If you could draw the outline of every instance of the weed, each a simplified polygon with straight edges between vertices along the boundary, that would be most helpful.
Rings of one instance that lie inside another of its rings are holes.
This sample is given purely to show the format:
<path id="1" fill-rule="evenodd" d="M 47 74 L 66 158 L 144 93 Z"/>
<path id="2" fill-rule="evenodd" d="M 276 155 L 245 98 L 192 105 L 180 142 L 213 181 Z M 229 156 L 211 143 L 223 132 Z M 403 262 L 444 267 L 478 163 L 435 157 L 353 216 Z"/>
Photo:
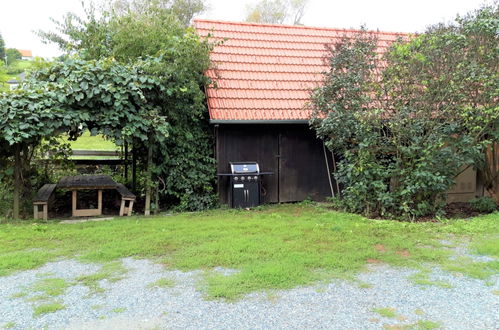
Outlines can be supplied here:
<path id="1" fill-rule="evenodd" d="M 417 315 L 423 315 L 426 313 L 421 309 L 417 309 L 413 312 Z"/>
<path id="2" fill-rule="evenodd" d="M 386 324 L 382 327 L 387 330 L 431 330 L 436 329 L 442 327 L 438 323 L 430 321 L 421 320 L 416 323 L 412 324 L 400 324 L 390 325 Z"/>
<path id="3" fill-rule="evenodd" d="M 52 313 L 60 310 L 65 309 L 65 306 L 59 303 L 55 302 L 54 303 L 50 303 L 41 305 L 34 307 L 34 316 L 39 316 L 43 314 Z"/>
<path id="4" fill-rule="evenodd" d="M 377 313 L 382 316 L 384 317 L 391 318 L 395 318 L 397 315 L 394 308 L 377 308 L 373 309 L 373 312 Z"/>
<path id="5" fill-rule="evenodd" d="M 25 300 L 28 302 L 35 302 L 46 301 L 50 299 L 50 297 L 46 295 L 38 295 L 31 297 Z"/>
<path id="6" fill-rule="evenodd" d="M 64 293 L 69 285 L 64 279 L 54 278 L 45 278 L 47 279 L 42 279 L 36 282 L 33 287 L 34 291 L 42 292 L 49 296 L 58 296 Z"/>
<path id="7" fill-rule="evenodd" d="M 46 272 L 44 273 L 40 273 L 36 274 L 37 279 L 38 278 L 42 278 L 47 277 L 54 276 L 54 273 L 50 272 Z"/>
<path id="8" fill-rule="evenodd" d="M 28 295 L 28 293 L 24 291 L 19 291 L 21 292 L 17 292 L 9 297 L 13 299 L 20 298 L 24 297 Z"/>
<path id="9" fill-rule="evenodd" d="M 165 278 L 161 278 L 154 282 L 149 284 L 148 287 L 151 288 L 157 287 L 166 288 L 170 288 L 175 286 L 175 281 L 171 280 L 173 279 Z"/>
<path id="10" fill-rule="evenodd" d="M 359 288 L 361 288 L 368 289 L 373 287 L 374 286 L 370 283 L 362 282 L 359 284 Z"/>
<path id="11" fill-rule="evenodd" d="M 104 292 L 104 288 L 100 287 L 99 282 L 103 280 L 107 280 L 113 283 L 118 281 L 124 278 L 124 274 L 126 274 L 128 270 L 126 269 L 120 261 L 113 261 L 115 262 L 104 263 L 100 271 L 89 275 L 84 275 L 76 278 L 76 281 L 88 287 L 93 295 L 95 294 Z"/>
<path id="12" fill-rule="evenodd" d="M 412 275 L 408 278 L 415 284 L 425 286 L 432 286 L 430 285 L 437 286 L 443 288 L 452 288 L 452 285 L 446 282 L 442 281 L 434 281 L 430 280 L 429 273 L 431 273 L 427 270 L 423 270 L 418 273 Z"/>
<path id="13" fill-rule="evenodd" d="M 124 308 L 116 308 L 112 310 L 112 312 L 117 313 L 122 313 L 126 311 L 126 309 Z"/>
<path id="14" fill-rule="evenodd" d="M 6 329 L 14 328 L 17 325 L 13 322 L 9 322 L 5 324 L 4 324 L 3 328 Z"/>
<path id="15" fill-rule="evenodd" d="M 421 330 L 428 330 L 437 329 L 441 327 L 442 326 L 438 323 L 432 321 L 426 320 L 421 320 L 414 324 L 410 325 L 406 328 L 408 329 Z"/>

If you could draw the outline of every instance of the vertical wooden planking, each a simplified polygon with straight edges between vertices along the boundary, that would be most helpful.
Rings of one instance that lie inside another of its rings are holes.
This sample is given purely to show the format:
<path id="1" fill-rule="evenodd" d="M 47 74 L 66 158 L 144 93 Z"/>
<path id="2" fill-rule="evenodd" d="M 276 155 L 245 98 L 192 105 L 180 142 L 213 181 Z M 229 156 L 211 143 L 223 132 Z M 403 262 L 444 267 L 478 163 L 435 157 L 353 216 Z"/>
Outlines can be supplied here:
<path id="1" fill-rule="evenodd" d="M 240 124 L 236 125 L 220 125 L 218 129 L 217 148 L 217 173 L 230 173 L 229 161 L 258 161 L 261 171 L 270 172 L 274 172 L 274 175 L 264 176 L 262 183 L 264 194 L 262 198 L 263 203 L 267 203 L 278 202 L 278 159 L 276 156 L 278 153 L 278 130 L 276 125 L 248 125 Z M 229 179 L 226 177 L 219 177 L 219 195 L 221 203 L 228 203 L 229 187 Z"/>
<path id="2" fill-rule="evenodd" d="M 280 154 L 279 191 L 279 202 L 288 202 L 301 201 L 307 198 L 319 201 L 324 200 L 332 195 L 329 180 L 330 175 L 327 170 L 322 142 L 307 125 L 281 125 Z M 326 156 L 331 168 L 332 166 L 331 153 L 326 152 Z"/>

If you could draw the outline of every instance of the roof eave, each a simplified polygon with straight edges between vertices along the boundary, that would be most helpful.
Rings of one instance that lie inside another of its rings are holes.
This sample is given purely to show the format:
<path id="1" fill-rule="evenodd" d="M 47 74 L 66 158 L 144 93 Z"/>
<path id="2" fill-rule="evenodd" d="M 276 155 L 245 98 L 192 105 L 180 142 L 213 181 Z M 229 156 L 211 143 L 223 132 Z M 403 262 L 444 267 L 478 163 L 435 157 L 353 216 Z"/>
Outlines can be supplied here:
<path id="1" fill-rule="evenodd" d="M 282 120 L 235 120 L 215 119 L 210 119 L 210 124 L 216 124 L 214 125 L 223 124 L 308 124 L 310 120 L 304 119 Z"/>

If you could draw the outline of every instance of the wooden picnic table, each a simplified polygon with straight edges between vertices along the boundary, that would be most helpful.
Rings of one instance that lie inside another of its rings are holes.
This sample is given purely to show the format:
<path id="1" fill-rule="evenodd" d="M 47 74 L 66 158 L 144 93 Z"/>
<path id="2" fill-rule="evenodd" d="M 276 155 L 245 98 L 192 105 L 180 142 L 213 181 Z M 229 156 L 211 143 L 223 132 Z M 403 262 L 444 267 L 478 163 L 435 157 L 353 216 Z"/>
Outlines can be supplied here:
<path id="1" fill-rule="evenodd" d="M 57 184 L 46 184 L 41 187 L 33 201 L 35 219 L 41 218 L 48 220 L 48 212 L 49 200 L 53 197 L 53 193 L 56 188 L 64 189 L 72 191 L 72 217 L 87 216 L 98 216 L 102 215 L 102 198 L 103 190 L 115 190 L 121 197 L 121 204 L 119 214 L 121 216 L 127 215 L 131 217 L 136 196 L 127 189 L 123 184 L 114 182 L 110 176 L 106 175 L 80 175 L 76 176 L 68 176 L 61 178 Z M 97 202 L 98 206 L 96 209 L 77 209 L 78 193 L 79 190 L 97 190 L 98 200 Z"/>
<path id="2" fill-rule="evenodd" d="M 118 184 L 108 175 L 79 175 L 75 176 L 68 176 L 61 178 L 57 185 L 57 188 L 72 190 L 72 217 L 85 216 L 98 216 L 102 215 L 102 194 L 103 190 L 114 190 L 118 188 Z M 77 209 L 78 190 L 97 190 L 98 198 L 98 207 L 95 209 Z"/>

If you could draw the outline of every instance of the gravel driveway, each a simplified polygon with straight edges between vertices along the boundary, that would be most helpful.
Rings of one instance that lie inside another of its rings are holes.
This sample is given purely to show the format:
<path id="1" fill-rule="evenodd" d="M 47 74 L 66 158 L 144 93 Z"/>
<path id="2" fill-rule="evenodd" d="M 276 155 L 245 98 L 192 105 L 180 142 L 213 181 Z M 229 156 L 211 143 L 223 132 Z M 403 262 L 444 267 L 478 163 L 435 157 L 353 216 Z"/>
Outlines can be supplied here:
<path id="1" fill-rule="evenodd" d="M 405 325 L 415 328 L 430 328 L 434 326 L 450 329 L 499 329 L 499 292 L 498 275 L 486 282 L 450 274 L 435 270 L 429 278 L 450 284 L 450 288 L 432 285 L 426 286 L 416 285 L 408 279 L 416 271 L 375 264 L 369 265 L 368 269 L 357 277 L 358 281 L 334 280 L 330 282 L 286 291 L 272 291 L 251 294 L 235 302 L 226 302 L 218 300 L 206 300 L 199 288 L 203 280 L 203 271 L 186 272 L 165 270 L 162 266 L 147 260 L 127 259 L 121 260 L 128 273 L 114 282 L 104 279 L 99 284 L 106 291 L 94 294 L 87 286 L 76 284 L 75 279 L 83 274 L 92 274 L 101 269 L 99 265 L 82 263 L 72 260 L 65 260 L 49 263 L 39 269 L 20 272 L 7 277 L 0 277 L 0 327 L 18 329 L 32 328 L 67 329 L 150 329 L 176 328 L 199 329 L 223 328 L 228 329 L 282 329 L 286 328 L 373 329 L 387 328 L 400 329 Z M 48 299 L 59 304 L 64 309 L 34 316 L 34 307 L 47 302 L 36 300 L 40 293 L 33 289 L 37 282 L 48 278 L 64 279 L 71 284 L 58 296 Z M 163 287 L 150 285 L 165 277 L 171 285 Z M 231 270 L 215 269 L 229 275 Z"/>

